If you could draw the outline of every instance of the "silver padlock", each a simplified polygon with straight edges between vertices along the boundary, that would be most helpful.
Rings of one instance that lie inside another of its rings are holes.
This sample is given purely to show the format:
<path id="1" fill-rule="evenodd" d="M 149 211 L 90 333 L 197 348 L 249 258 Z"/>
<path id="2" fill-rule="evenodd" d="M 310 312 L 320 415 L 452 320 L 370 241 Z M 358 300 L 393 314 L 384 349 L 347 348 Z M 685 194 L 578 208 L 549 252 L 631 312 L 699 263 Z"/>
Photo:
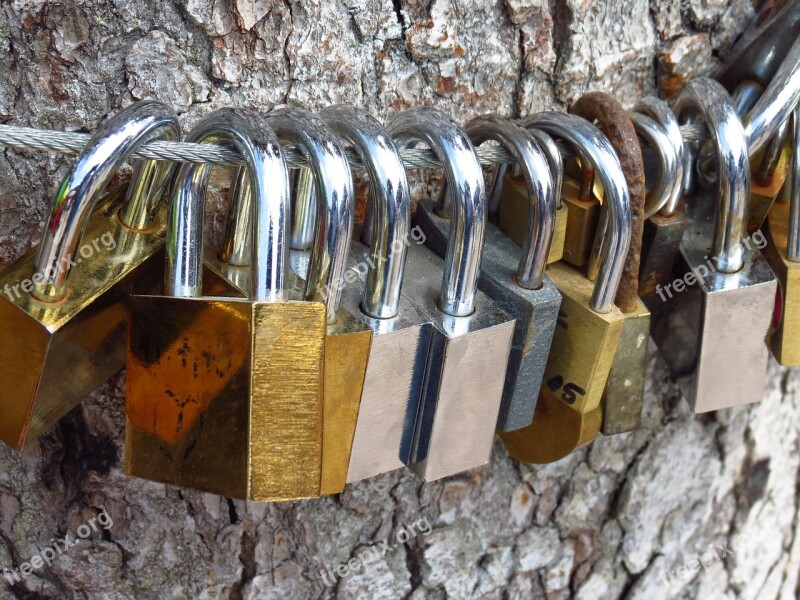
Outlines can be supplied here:
<path id="1" fill-rule="evenodd" d="M 411 230 L 411 203 L 405 166 L 392 138 L 381 124 L 364 109 L 348 106 L 334 106 L 321 111 L 317 114 L 331 129 L 352 147 L 364 163 L 370 182 L 371 235 L 357 228 L 353 237 L 342 293 L 342 308 L 372 329 L 373 337 L 347 476 L 348 483 L 379 475 L 405 466 L 410 460 L 415 423 L 421 400 L 432 330 L 432 322 L 401 293 L 409 244 L 422 243 Z M 303 198 L 297 197 L 297 207 L 304 213 Z M 299 195 L 310 191 L 307 186 L 297 190 Z"/>
<path id="2" fill-rule="evenodd" d="M 522 249 L 494 224 L 488 223 L 478 286 L 494 303 L 516 320 L 515 330 L 497 426 L 500 431 L 512 431 L 529 425 L 532 419 L 558 316 L 562 296 L 544 272 L 554 228 L 556 207 L 555 188 L 546 156 L 533 135 L 506 118 L 491 115 L 476 118 L 466 125 L 465 130 L 475 145 L 491 140 L 498 142 L 514 156 L 526 181 L 530 203 L 528 229 L 525 243 Z M 424 201 L 417 206 L 416 219 L 426 237 L 426 243 L 440 258 L 445 255 L 450 234 L 450 221 L 446 214 L 438 213 L 434 201 Z"/>
<path id="3" fill-rule="evenodd" d="M 665 288 L 662 306 L 654 306 L 652 334 L 693 409 L 700 413 L 758 401 L 763 397 L 765 375 L 769 351 L 765 343 L 771 322 L 777 283 L 755 240 L 745 235 L 749 192 L 749 172 L 748 141 L 730 96 L 718 82 L 703 77 L 688 84 L 675 104 L 675 113 L 681 123 L 698 115 L 706 123 L 713 138 L 717 157 L 718 189 L 705 197 L 700 194 L 688 203 L 689 225 L 681 243 L 675 280 Z"/>
<path id="4" fill-rule="evenodd" d="M 402 112 L 387 127 L 400 147 L 422 142 L 428 145 L 442 162 L 448 186 L 449 211 L 452 225 L 452 234 L 444 262 L 424 246 L 410 245 L 403 294 L 433 320 L 433 331 L 422 405 L 412 446 L 413 469 L 428 482 L 486 464 L 490 457 L 514 329 L 514 320 L 492 303 L 477 287 L 487 219 L 485 187 L 481 167 L 468 136 L 444 113 L 431 108 L 415 108 Z"/>

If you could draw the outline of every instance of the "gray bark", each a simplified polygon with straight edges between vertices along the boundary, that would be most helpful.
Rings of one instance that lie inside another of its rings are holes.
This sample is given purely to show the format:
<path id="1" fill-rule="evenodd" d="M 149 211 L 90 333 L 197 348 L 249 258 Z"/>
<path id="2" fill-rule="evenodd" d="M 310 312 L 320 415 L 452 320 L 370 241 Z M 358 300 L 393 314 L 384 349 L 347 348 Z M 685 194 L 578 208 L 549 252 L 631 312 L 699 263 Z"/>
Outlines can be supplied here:
<path id="1" fill-rule="evenodd" d="M 692 415 L 653 350 L 643 429 L 632 434 L 603 439 L 557 464 L 538 468 L 511 461 L 499 443 L 489 466 L 427 486 L 405 471 L 352 485 L 341 496 L 284 505 L 250 504 L 125 477 L 122 473 L 125 375 L 117 375 L 22 455 L 0 446 L 0 568 L 16 568 L 105 510 L 114 522 L 10 587 L 0 578 L 0 598 L 467 598 L 797 598 L 800 557 L 798 522 L 800 375 L 771 364 L 766 395 L 761 404 L 699 417 Z M 608 90 L 629 105 L 646 93 L 674 94 L 685 80 L 708 72 L 741 31 L 752 9 L 747 0 L 635 0 L 592 2 L 581 0 L 397 0 L 390 2 L 259 0 L 117 0 L 108 2 L 15 0 L 2 2 L 0 13 L 0 115 L 5 122 L 88 132 L 122 105 L 151 96 L 174 105 L 186 127 L 214 108 L 238 104 L 266 111 L 275 103 L 298 102 L 314 108 L 341 101 L 362 105 L 384 119 L 407 107 L 424 104 L 442 108 L 461 121 L 488 111 L 518 116 L 568 104 L 589 89 Z M 52 154 L 4 150 L 0 156 L 0 265 L 14 261 L 38 239 L 49 202 L 72 159 Z M 385 540 L 394 546 L 385 556 L 328 586 L 321 575 Z M 416 524 L 419 534 L 400 544 L 396 536 Z M 218 232 L 223 194 L 211 207 Z M 433 531 L 423 536 L 418 524 L 430 523 Z M 417 185 L 417 196 L 430 192 L 429 186 Z"/>

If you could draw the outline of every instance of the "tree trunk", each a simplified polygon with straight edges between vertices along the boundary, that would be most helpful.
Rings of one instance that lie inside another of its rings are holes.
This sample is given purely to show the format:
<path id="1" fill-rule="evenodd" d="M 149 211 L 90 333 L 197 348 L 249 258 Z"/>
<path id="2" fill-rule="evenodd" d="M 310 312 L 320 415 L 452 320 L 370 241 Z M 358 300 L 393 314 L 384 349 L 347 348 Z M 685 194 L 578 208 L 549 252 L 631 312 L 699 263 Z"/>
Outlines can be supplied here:
<path id="1" fill-rule="evenodd" d="M 129 478 L 122 474 L 125 374 L 114 377 L 22 455 L 0 446 L 0 569 L 15 569 L 54 548 L 59 554 L 20 580 L 0 578 L 0 598 L 530 598 L 796 598 L 800 567 L 797 500 L 799 477 L 798 433 L 800 376 L 771 364 L 764 401 L 756 405 L 697 417 L 691 413 L 653 349 L 643 428 L 632 434 L 603 439 L 552 466 L 534 467 L 512 461 L 498 442 L 490 465 L 429 485 L 403 470 L 350 486 L 341 496 L 288 504 L 247 503 Z M 264 111 L 278 103 L 299 102 L 313 109 L 341 101 L 362 105 L 384 120 L 407 107 L 423 104 L 442 108 L 461 122 L 487 111 L 519 116 L 556 107 L 562 110 L 588 90 L 608 90 L 628 106 L 646 94 L 674 95 L 686 80 L 709 72 L 753 16 L 748 0 L 620 0 L 392 1 L 196 0 L 32 1 L 3 1 L 0 21 L 0 114 L 5 122 L 55 129 L 92 131 L 101 121 L 130 101 L 153 96 L 176 107 L 186 128 L 212 109 L 236 104 Z M 37 240 L 52 197 L 73 159 L 62 155 L 4 150 L 0 158 L 0 266 L 14 261 Z M 91 523 L 92 534 L 71 548 L 59 540 Z M 225 193 L 210 203 L 217 237 Z M 434 189 L 419 182 L 416 197 Z"/>

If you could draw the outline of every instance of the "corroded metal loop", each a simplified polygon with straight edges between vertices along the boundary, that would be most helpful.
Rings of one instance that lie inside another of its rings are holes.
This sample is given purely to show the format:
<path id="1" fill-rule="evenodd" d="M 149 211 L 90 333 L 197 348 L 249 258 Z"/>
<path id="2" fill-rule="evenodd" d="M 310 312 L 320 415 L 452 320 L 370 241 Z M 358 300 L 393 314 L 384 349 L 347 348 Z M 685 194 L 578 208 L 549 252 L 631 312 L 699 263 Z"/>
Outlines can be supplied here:
<path id="1" fill-rule="evenodd" d="M 530 206 L 528 227 L 520 261 L 517 270 L 517 283 L 522 287 L 529 289 L 539 289 L 542 284 L 555 225 L 556 200 L 554 183 L 546 155 L 534 136 L 508 119 L 497 115 L 485 115 L 472 120 L 465 126 L 465 130 L 476 147 L 489 139 L 498 142 L 512 154 L 520 166 L 526 182 Z"/>
<path id="2" fill-rule="evenodd" d="M 333 131 L 351 145 L 365 165 L 370 181 L 370 196 L 368 205 L 371 215 L 370 254 L 374 259 L 370 262 L 362 308 L 366 315 L 381 319 L 392 318 L 398 314 L 401 290 L 406 260 L 411 220 L 411 204 L 406 170 L 398 149 L 385 128 L 364 109 L 339 104 L 320 111 L 319 115 Z"/>
<path id="3" fill-rule="evenodd" d="M 229 144 L 241 153 L 247 164 L 248 183 L 252 193 L 251 213 L 246 217 L 252 227 L 251 268 L 251 299 L 255 301 L 280 301 L 286 299 L 286 277 L 288 270 L 287 234 L 290 218 L 290 197 L 287 166 L 277 135 L 264 120 L 253 113 L 241 109 L 223 108 L 210 114 L 198 123 L 187 136 L 187 140 L 196 143 Z M 177 297 L 200 297 L 202 288 L 204 200 L 212 165 L 184 163 L 178 172 L 173 185 L 170 208 L 165 279 L 165 293 Z"/>
<path id="4" fill-rule="evenodd" d="M 685 146 L 678 121 L 667 103 L 653 96 L 645 98 L 634 106 L 635 113 L 648 116 L 658 124 L 672 147 L 673 152 L 667 154 L 676 158 L 674 181 L 668 175 L 662 179 L 667 187 L 664 191 L 666 201 L 658 211 L 661 216 L 667 217 L 675 214 L 679 206 L 682 194 L 682 183 L 684 178 L 685 158 Z M 635 119 L 634 125 L 638 124 Z"/>
<path id="5" fill-rule="evenodd" d="M 708 78 L 701 78 L 688 83 L 676 102 L 674 109 L 679 122 L 696 115 L 705 120 L 714 141 L 717 159 L 718 181 L 718 202 L 713 247 L 718 270 L 725 273 L 732 273 L 741 269 L 744 263 L 742 239 L 745 232 L 750 191 L 750 167 L 745 130 L 737 114 L 731 98 L 721 84 Z"/>
<path id="6" fill-rule="evenodd" d="M 139 146 L 153 139 L 179 140 L 181 133 L 175 112 L 162 102 L 147 100 L 130 105 L 105 122 L 91 138 L 78 157 L 72 169 L 62 183 L 52 205 L 37 253 L 35 271 L 46 276 L 44 282 L 35 284 L 33 295 L 43 301 L 58 300 L 63 296 L 73 257 L 90 216 L 102 193 L 114 175 Z M 161 185 L 170 167 L 164 164 L 156 166 L 156 161 L 147 161 L 137 166 L 122 214 L 124 224 L 136 229 L 144 229 L 151 225 L 155 216 Z M 137 218 L 129 223 L 124 220 L 125 215 Z M 139 219 L 144 214 L 148 219 Z"/>
<path id="7" fill-rule="evenodd" d="M 645 196 L 644 165 L 636 130 L 627 112 L 617 100 L 607 94 L 599 92 L 591 92 L 582 97 L 571 107 L 571 112 L 592 122 L 596 122 L 600 130 L 608 139 L 618 156 L 629 192 L 631 221 L 631 233 L 630 244 L 615 301 L 618 307 L 624 312 L 635 310 L 638 305 L 638 282 L 642 237 L 645 215 Z M 603 216 L 598 233 L 605 239 L 605 231 L 607 227 L 607 217 Z M 595 244 L 595 252 L 599 252 L 600 244 Z M 599 265 L 599 256 L 594 263 Z"/>
<path id="8" fill-rule="evenodd" d="M 442 212 L 449 209 L 451 225 L 451 233 L 446 254 L 439 309 L 451 316 L 470 316 L 474 311 L 476 294 L 487 221 L 487 207 L 483 173 L 473 146 L 468 136 L 445 114 L 435 109 L 421 107 L 407 110 L 398 115 L 390 122 L 388 129 L 400 147 L 422 142 L 428 145 L 442 162 L 447 180 L 448 191 L 439 208 Z"/>
<path id="9" fill-rule="evenodd" d="M 609 213 L 609 226 L 607 230 L 604 258 L 600 268 L 590 307 L 598 313 L 606 313 L 611 311 L 621 278 L 625 260 L 629 250 L 631 237 L 631 220 L 629 192 L 620 163 L 608 139 L 596 128 L 587 121 L 577 116 L 554 112 L 543 112 L 531 116 L 522 121 L 523 127 L 537 127 L 557 139 L 562 139 L 571 144 L 582 158 L 592 164 L 602 182 Z"/>

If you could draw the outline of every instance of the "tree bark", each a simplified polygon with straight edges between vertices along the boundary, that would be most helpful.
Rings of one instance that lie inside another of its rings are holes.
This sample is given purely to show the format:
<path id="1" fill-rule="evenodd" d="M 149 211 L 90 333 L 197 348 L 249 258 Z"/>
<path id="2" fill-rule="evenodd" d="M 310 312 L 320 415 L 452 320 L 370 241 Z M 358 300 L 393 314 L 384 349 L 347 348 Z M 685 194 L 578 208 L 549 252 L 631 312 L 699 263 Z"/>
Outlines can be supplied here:
<path id="1" fill-rule="evenodd" d="M 798 522 L 800 379 L 797 372 L 770 365 L 766 395 L 759 405 L 693 416 L 653 348 L 643 428 L 635 433 L 600 440 L 556 464 L 537 468 L 512 461 L 498 442 L 490 465 L 431 485 L 402 470 L 351 486 L 340 496 L 289 504 L 245 503 L 125 477 L 122 471 L 125 375 L 115 376 L 45 436 L 20 454 L 0 446 L 0 568 L 16 569 L 103 513 L 113 521 L 12 585 L 0 578 L 0 598 L 485 598 L 797 598 L 800 561 Z M 490 111 L 515 116 L 567 106 L 588 90 L 609 91 L 629 106 L 646 94 L 675 95 L 685 80 L 709 73 L 753 15 L 748 0 L 602 0 L 447 0 L 417 1 L 170 0 L 58 1 L 4 1 L 0 13 L 0 114 L 4 122 L 64 130 L 92 131 L 102 120 L 133 100 L 154 97 L 175 106 L 186 129 L 212 109 L 236 104 L 265 111 L 277 103 L 299 102 L 313 109 L 341 101 L 365 106 L 384 121 L 402 109 L 422 104 L 440 107 L 460 121 Z M 4 150 L 0 156 L 0 266 L 14 261 L 38 240 L 49 203 L 73 159 L 62 155 Z M 367 566 L 352 560 L 347 576 L 336 575 L 336 567 L 368 552 L 380 555 Z M 213 237 L 218 236 L 225 193 L 213 196 Z M 415 187 L 416 198 L 435 192 L 428 174 Z"/>

